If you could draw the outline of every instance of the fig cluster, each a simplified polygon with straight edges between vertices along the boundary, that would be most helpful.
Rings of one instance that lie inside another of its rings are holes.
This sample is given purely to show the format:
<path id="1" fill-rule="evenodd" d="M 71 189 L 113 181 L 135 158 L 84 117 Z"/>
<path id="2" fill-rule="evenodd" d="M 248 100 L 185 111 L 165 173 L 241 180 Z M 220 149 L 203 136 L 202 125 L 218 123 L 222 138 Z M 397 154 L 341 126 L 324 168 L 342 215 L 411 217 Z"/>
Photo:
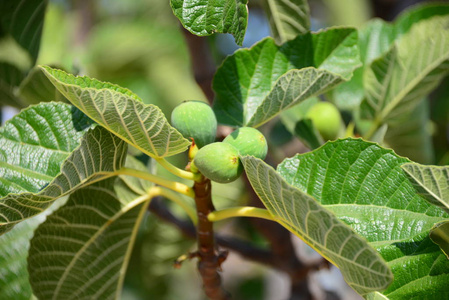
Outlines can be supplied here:
<path id="1" fill-rule="evenodd" d="M 216 182 L 223 183 L 228 183 L 237 180 L 243 171 L 243 167 L 239 156 L 251 155 L 263 159 L 266 157 L 268 147 L 266 140 L 262 133 L 256 129 L 248 127 L 243 127 L 236 130 L 226 137 L 223 141 L 210 144 L 199 150 L 195 157 L 193 162 L 196 168 L 206 177 Z"/>
<path id="2" fill-rule="evenodd" d="M 239 156 L 251 155 L 261 159 L 265 159 L 268 149 L 266 139 L 262 133 L 256 129 L 249 127 L 243 127 L 236 130 L 229 135 L 221 142 L 215 142 L 217 123 L 215 115 L 210 106 L 204 102 L 196 101 L 186 101 L 175 108 L 172 113 L 171 120 L 172 124 L 184 137 L 193 139 L 195 143 L 198 147 L 198 151 L 193 155 L 189 152 L 189 156 L 194 156 L 191 166 L 191 170 L 197 170 L 205 176 L 213 181 L 221 183 L 228 183 L 238 179 L 243 171 L 243 167 Z"/>

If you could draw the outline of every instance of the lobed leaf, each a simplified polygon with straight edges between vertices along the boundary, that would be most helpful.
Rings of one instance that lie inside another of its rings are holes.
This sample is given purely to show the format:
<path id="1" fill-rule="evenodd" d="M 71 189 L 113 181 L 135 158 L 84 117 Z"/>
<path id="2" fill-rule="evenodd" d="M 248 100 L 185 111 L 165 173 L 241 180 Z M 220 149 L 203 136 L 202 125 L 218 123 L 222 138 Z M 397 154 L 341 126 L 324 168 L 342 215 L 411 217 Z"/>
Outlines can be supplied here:
<path id="1" fill-rule="evenodd" d="M 276 45 L 273 39 L 269 38 L 263 40 L 249 49 L 238 50 L 233 55 L 226 58 L 214 77 L 213 86 L 216 96 L 214 108 L 219 123 L 234 126 L 259 126 L 278 114 L 283 110 L 301 102 L 307 98 L 324 92 L 335 85 L 349 79 L 353 70 L 359 66 L 356 31 L 350 28 L 332 28 L 318 33 L 301 35 L 290 41 L 280 46 Z M 283 100 L 284 95 L 288 101 Z"/>
<path id="2" fill-rule="evenodd" d="M 374 291 L 385 289 L 392 282 L 392 275 L 390 270 L 378 253 L 369 245 L 366 240 L 358 235 L 348 226 L 334 216 L 331 212 L 324 208 L 312 197 L 287 183 L 277 172 L 261 160 L 250 156 L 242 157 L 243 165 L 253 188 L 275 220 L 302 239 L 340 269 L 347 283 L 360 294 L 364 295 Z"/>
<path id="3" fill-rule="evenodd" d="M 0 234 L 4 233 L 17 223 L 40 213 L 46 209 L 58 198 L 82 186 L 107 177 L 113 176 L 113 172 L 120 168 L 124 161 L 127 148 L 124 142 L 99 126 L 94 128 L 90 120 L 82 113 L 70 105 L 59 103 L 44 103 L 26 109 L 6 123 L 0 130 Z"/>
<path id="4" fill-rule="evenodd" d="M 184 27 L 192 33 L 196 35 L 203 36 L 210 35 L 216 32 L 223 33 L 229 33 L 233 35 L 237 44 L 242 45 L 247 25 L 248 15 L 247 0 L 171 0 L 170 3 L 174 14 L 181 22 Z"/>
<path id="5" fill-rule="evenodd" d="M 141 221 L 151 197 L 147 194 L 153 184 L 142 180 L 127 176 L 117 176 L 96 183 L 78 190 L 71 194 L 67 203 L 47 218 L 45 222 L 38 227 L 31 242 L 28 261 L 29 265 L 30 281 L 36 296 L 40 299 L 119 299 L 126 269 L 136 235 Z M 126 163 L 128 167 L 145 170 L 144 166 L 135 159 L 128 158 Z"/>
<path id="6" fill-rule="evenodd" d="M 301 34 L 305 34 L 309 32 L 310 24 L 310 11 L 308 3 L 306 0 L 265 0 L 264 4 L 266 8 L 265 11 L 268 17 L 272 34 L 277 43 L 284 43 L 295 38 L 297 36 Z"/>
<path id="7" fill-rule="evenodd" d="M 44 73 L 61 93 L 74 105 L 96 122 L 141 151 L 155 158 L 160 158 L 177 154 L 185 151 L 190 144 L 178 131 L 169 124 L 164 115 L 157 106 L 149 104 L 143 104 L 138 96 L 128 90 L 112 84 L 85 77 L 77 77 L 59 70 L 44 66 L 42 69 Z"/>
<path id="8" fill-rule="evenodd" d="M 417 193 L 401 166 L 411 161 L 405 158 L 397 156 L 393 151 L 383 148 L 376 144 L 357 139 L 347 139 L 329 142 L 315 151 L 287 159 L 278 166 L 278 172 L 290 184 L 314 198 L 362 236 L 381 254 L 393 272 L 394 281 L 382 294 L 391 299 L 403 299 L 413 297 L 421 299 L 435 299 L 449 296 L 446 286 L 449 275 L 449 262 L 441 251 L 429 238 L 429 233 L 435 224 L 447 219 L 449 215 L 439 208 L 432 205 Z"/>

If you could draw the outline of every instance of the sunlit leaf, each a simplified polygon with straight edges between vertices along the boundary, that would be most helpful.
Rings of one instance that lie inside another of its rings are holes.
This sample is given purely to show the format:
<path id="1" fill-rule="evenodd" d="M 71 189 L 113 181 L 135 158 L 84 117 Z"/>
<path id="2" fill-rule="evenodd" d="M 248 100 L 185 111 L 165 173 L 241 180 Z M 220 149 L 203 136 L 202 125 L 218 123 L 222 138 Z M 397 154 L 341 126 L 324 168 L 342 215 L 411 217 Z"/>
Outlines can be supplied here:
<path id="1" fill-rule="evenodd" d="M 174 13 L 182 23 L 184 27 L 194 34 L 201 36 L 210 35 L 216 32 L 223 33 L 229 33 L 233 35 L 237 44 L 242 45 L 247 25 L 248 13 L 247 4 L 247 0 L 171 0 L 170 2 Z"/>
<path id="2" fill-rule="evenodd" d="M 354 69 L 359 66 L 357 43 L 357 35 L 354 29 L 348 28 L 332 28 L 318 33 L 301 35 L 290 41 L 280 46 L 276 45 L 273 39 L 269 38 L 263 40 L 249 49 L 238 50 L 226 59 L 218 70 L 214 78 L 213 87 L 216 93 L 214 108 L 219 122 L 231 126 L 259 126 L 284 110 L 308 98 L 324 92 L 328 89 L 350 78 Z"/>
<path id="3" fill-rule="evenodd" d="M 368 241 L 382 256 L 393 271 L 394 281 L 382 294 L 391 299 L 404 299 L 412 297 L 419 299 L 443 299 L 448 296 L 447 285 L 449 278 L 449 262 L 439 248 L 429 239 L 429 234 L 434 224 L 446 220 L 449 215 L 439 208 L 430 204 L 420 195 L 415 190 L 401 166 L 411 161 L 405 158 L 397 156 L 393 151 L 383 148 L 376 144 L 357 139 L 346 139 L 327 143 L 317 150 L 287 159 L 278 166 L 278 171 L 287 182 L 314 198 Z"/>
<path id="4" fill-rule="evenodd" d="M 255 191 L 269 211 L 273 215 L 275 220 L 302 239 L 340 269 L 347 283 L 360 294 L 364 295 L 374 291 L 385 289 L 392 282 L 392 275 L 390 270 L 376 251 L 368 244 L 366 240 L 358 235 L 348 226 L 336 218 L 331 212 L 324 208 L 312 197 L 287 183 L 276 171 L 261 160 L 250 156 L 241 158 L 249 180 Z"/>
<path id="5" fill-rule="evenodd" d="M 151 197 L 147 193 L 151 187 L 151 183 L 127 176 L 120 176 L 107 179 L 78 190 L 71 194 L 67 203 L 47 218 L 45 222 L 38 227 L 31 241 L 29 259 L 30 279 L 34 293 L 39 299 L 116 299 L 120 298 L 124 276 L 135 238 L 141 221 Z M 145 170 L 145 166 L 135 160 L 128 158 L 126 165 L 133 168 Z"/>
<path id="6" fill-rule="evenodd" d="M 127 144 L 104 129 L 98 126 L 92 129 L 92 123 L 86 116 L 72 106 L 60 103 L 44 103 L 26 109 L 5 124 L 0 130 L 0 234 L 12 228 L 15 224 L 42 212 L 46 209 L 58 198 L 86 184 L 112 176 L 115 171 L 120 168 L 124 161 L 127 148 Z"/>
<path id="7" fill-rule="evenodd" d="M 264 0 L 264 4 L 266 8 L 265 11 L 268 17 L 272 34 L 278 43 L 285 43 L 286 41 L 294 39 L 298 35 L 308 33 L 310 26 L 310 15 L 308 2 L 305 0 Z"/>
<path id="8" fill-rule="evenodd" d="M 423 165 L 415 163 L 409 163 L 402 166 L 405 172 L 407 173 L 417 189 L 419 193 L 426 197 L 427 200 L 434 205 L 438 206 L 449 212 L 449 167 L 445 166 L 437 166 Z"/>
<path id="9" fill-rule="evenodd" d="M 169 124 L 164 115 L 157 106 L 149 104 L 143 104 L 140 98 L 130 91 L 115 85 L 86 77 L 77 77 L 59 70 L 44 66 L 42 69 L 48 78 L 67 99 L 92 119 L 119 137 L 148 155 L 158 158 L 169 156 L 185 151 L 190 143 L 174 128 Z"/>

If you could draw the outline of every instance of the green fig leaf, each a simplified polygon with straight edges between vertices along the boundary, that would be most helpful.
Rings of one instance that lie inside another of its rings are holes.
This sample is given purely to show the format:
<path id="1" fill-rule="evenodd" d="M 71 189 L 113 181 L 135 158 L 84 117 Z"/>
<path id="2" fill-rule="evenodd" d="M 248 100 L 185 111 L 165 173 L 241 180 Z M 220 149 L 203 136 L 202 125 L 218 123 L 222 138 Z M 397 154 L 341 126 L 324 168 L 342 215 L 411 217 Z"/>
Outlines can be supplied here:
<path id="1" fill-rule="evenodd" d="M 32 289 L 29 280 L 29 276 L 27 260 L 30 241 L 36 228 L 42 223 L 49 214 L 65 203 L 66 197 L 57 200 L 57 201 L 42 213 L 18 224 L 11 230 L 0 237 L 0 299 L 28 300 L 32 299 Z"/>
<path id="2" fill-rule="evenodd" d="M 341 109 L 346 110 L 353 110 L 358 109 L 365 96 L 364 83 L 364 75 L 365 71 L 373 61 L 388 52 L 395 40 L 400 38 L 404 34 L 408 32 L 412 26 L 422 21 L 438 15 L 445 15 L 449 14 L 449 5 L 442 3 L 432 3 L 428 4 L 415 6 L 405 11 L 396 19 L 394 23 L 390 23 L 379 19 L 374 19 L 366 23 L 359 31 L 359 37 L 358 44 L 360 51 L 360 57 L 364 67 L 354 70 L 354 75 L 351 80 L 340 85 L 331 92 L 331 96 L 336 105 Z"/>
<path id="3" fill-rule="evenodd" d="M 392 123 L 403 115 L 411 112 L 425 96 L 438 86 L 441 81 L 449 72 L 449 15 L 433 17 L 420 22 L 411 27 L 410 31 L 405 34 L 395 42 L 391 49 L 381 57 L 373 61 L 369 68 L 365 69 L 364 84 L 366 91 L 366 99 L 362 102 L 361 113 L 363 118 L 372 119 L 379 123 Z"/>
<path id="4" fill-rule="evenodd" d="M 418 193 L 422 195 L 431 203 L 443 209 L 449 213 L 449 167 L 445 166 L 437 166 L 423 165 L 416 163 L 409 163 L 402 166 L 402 167 L 416 187 Z"/>
<path id="5" fill-rule="evenodd" d="M 66 204 L 49 216 L 45 222 L 41 224 L 35 232 L 31 242 L 28 260 L 30 273 L 30 281 L 35 295 L 40 299 L 116 299 L 120 298 L 125 273 L 135 238 L 151 197 L 149 193 L 152 184 L 146 181 L 127 176 L 116 176 L 93 184 L 78 190 L 71 194 Z M 145 166 L 136 160 L 128 157 L 126 166 L 145 171 Z"/>
<path id="6" fill-rule="evenodd" d="M 428 203 L 416 190 L 401 166 L 410 162 L 407 158 L 400 157 L 391 150 L 385 149 L 376 144 L 357 139 L 345 139 L 327 143 L 314 151 L 284 160 L 277 169 L 280 174 L 288 183 L 314 198 L 359 234 L 367 239 L 370 244 L 379 252 L 393 272 L 394 281 L 382 294 L 391 299 L 403 299 L 413 297 L 427 300 L 448 297 L 447 282 L 449 278 L 449 262 L 439 248 L 429 239 L 429 234 L 434 224 L 446 220 L 449 215 L 441 209 Z"/>
<path id="7" fill-rule="evenodd" d="M 263 2 L 266 14 L 268 17 L 272 34 L 277 43 L 281 44 L 293 39 L 300 34 L 305 34 L 309 32 L 310 24 L 310 11 L 308 3 L 306 0 L 264 0 Z"/>
<path id="8" fill-rule="evenodd" d="M 8 63 L 0 62 L 0 107 L 6 105 L 18 108 L 24 107 L 25 105 L 20 99 L 16 97 L 15 92 L 15 88 L 18 87 L 24 78 L 23 72 L 16 67 Z"/>
<path id="9" fill-rule="evenodd" d="M 45 12 L 48 2 L 48 0 L 24 0 L 20 1 L 10 0 L 5 0 L 0 2 L 0 30 L 8 33 L 31 55 L 33 65 L 36 62 L 39 51 L 41 37 L 44 20 Z"/>
<path id="10" fill-rule="evenodd" d="M 68 102 L 64 97 L 55 87 L 45 75 L 42 69 L 38 67 L 33 67 L 24 79 L 20 84 L 18 88 L 17 93 L 18 97 L 27 105 L 37 104 L 43 102 L 53 101 L 57 101 Z"/>
<path id="11" fill-rule="evenodd" d="M 127 144 L 100 126 L 95 127 L 87 117 L 71 105 L 50 102 L 37 105 L 24 110 L 6 123 L 0 130 L 0 234 L 4 233 L 20 222 L 44 211 L 57 199 L 84 185 L 112 176 L 114 172 L 120 168 L 124 161 L 127 148 Z"/>
<path id="12" fill-rule="evenodd" d="M 430 233 L 430 237 L 434 243 L 435 243 L 440 246 L 440 248 L 445 254 L 448 259 L 449 259 L 449 221 L 442 221 L 444 222 L 437 223 L 432 229 Z"/>
<path id="13" fill-rule="evenodd" d="M 429 127 L 430 120 L 429 103 L 427 99 L 423 99 L 412 112 L 406 115 L 402 116 L 400 123 L 396 123 L 389 126 L 384 139 L 386 145 L 395 150 L 400 155 L 407 157 L 411 160 L 420 163 L 429 164 L 434 161 L 434 155 L 432 137 Z M 371 141 L 378 142 L 373 139 Z M 387 124 L 382 125 L 387 127 Z"/>
<path id="14" fill-rule="evenodd" d="M 161 110 L 157 106 L 150 104 L 143 104 L 140 98 L 130 91 L 115 85 L 86 77 L 77 77 L 59 70 L 44 66 L 42 69 L 44 73 L 61 93 L 74 105 L 92 119 L 128 143 L 154 158 L 160 158 L 177 154 L 185 151 L 191 143 L 169 124 Z"/>
<path id="15" fill-rule="evenodd" d="M 184 27 L 192 33 L 199 36 L 205 36 L 210 35 L 216 32 L 223 33 L 229 33 L 233 35 L 237 44 L 242 45 L 246 30 L 248 17 L 247 0 L 171 0 L 170 2 L 174 14 L 181 22 Z"/>
<path id="16" fill-rule="evenodd" d="M 302 102 L 308 98 L 322 93 L 351 77 L 353 70 L 359 66 L 357 43 L 357 32 L 351 28 L 332 28 L 317 33 L 301 35 L 279 46 L 270 38 L 266 38 L 249 49 L 242 49 L 229 56 L 218 69 L 213 81 L 213 88 L 216 93 L 214 108 L 219 123 L 232 126 L 250 126 L 257 127 L 274 117 L 282 111 Z"/>
<path id="17" fill-rule="evenodd" d="M 302 239 L 340 269 L 347 283 L 360 294 L 364 295 L 374 291 L 386 289 L 393 279 L 390 270 L 378 253 L 368 244 L 366 240 L 354 232 L 351 228 L 335 217 L 332 213 L 322 206 L 312 197 L 289 184 L 272 168 L 261 160 L 250 156 L 242 157 L 242 161 L 249 180 L 253 188 L 275 220 Z"/>

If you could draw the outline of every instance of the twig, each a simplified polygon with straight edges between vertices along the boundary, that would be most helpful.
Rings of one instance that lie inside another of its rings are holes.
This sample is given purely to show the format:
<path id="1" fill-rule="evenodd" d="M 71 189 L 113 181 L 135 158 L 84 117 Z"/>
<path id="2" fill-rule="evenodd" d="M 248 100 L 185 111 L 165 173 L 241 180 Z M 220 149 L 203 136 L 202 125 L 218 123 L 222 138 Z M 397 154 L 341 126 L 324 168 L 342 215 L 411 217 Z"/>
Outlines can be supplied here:
<path id="1" fill-rule="evenodd" d="M 216 243 L 220 246 L 236 253 L 246 259 L 271 267 L 280 271 L 285 271 L 286 264 L 279 262 L 283 261 L 276 257 L 271 250 L 262 248 L 255 246 L 248 241 L 233 237 L 216 234 Z M 178 228 L 183 235 L 194 240 L 196 237 L 196 230 L 193 224 L 188 219 L 182 220 L 176 217 L 167 207 L 160 197 L 159 197 L 152 200 L 149 207 L 149 211 L 164 221 L 173 225 Z M 308 266 L 302 270 L 310 271 L 312 269 L 317 269 L 323 266 L 322 262 Z M 292 267 L 288 266 L 286 267 L 289 269 Z"/>
<path id="2" fill-rule="evenodd" d="M 181 26 L 184 37 L 189 50 L 192 66 L 194 77 L 197 83 L 202 90 L 210 104 L 212 104 L 214 97 L 214 93 L 212 89 L 212 82 L 213 76 L 215 72 L 215 65 L 206 39 L 196 36 L 192 34 Z"/>
<path id="3" fill-rule="evenodd" d="M 195 199 L 198 219 L 197 232 L 198 252 L 199 256 L 198 269 L 201 275 L 205 292 L 208 297 L 213 300 L 225 300 L 230 298 L 229 294 L 222 288 L 221 281 L 221 277 L 218 271 L 221 270 L 221 264 L 223 260 L 221 253 L 217 253 L 214 236 L 213 223 L 209 221 L 207 217 L 209 213 L 215 210 L 212 202 L 211 191 L 211 183 L 209 179 L 204 178 L 203 181 L 194 183 Z"/>

